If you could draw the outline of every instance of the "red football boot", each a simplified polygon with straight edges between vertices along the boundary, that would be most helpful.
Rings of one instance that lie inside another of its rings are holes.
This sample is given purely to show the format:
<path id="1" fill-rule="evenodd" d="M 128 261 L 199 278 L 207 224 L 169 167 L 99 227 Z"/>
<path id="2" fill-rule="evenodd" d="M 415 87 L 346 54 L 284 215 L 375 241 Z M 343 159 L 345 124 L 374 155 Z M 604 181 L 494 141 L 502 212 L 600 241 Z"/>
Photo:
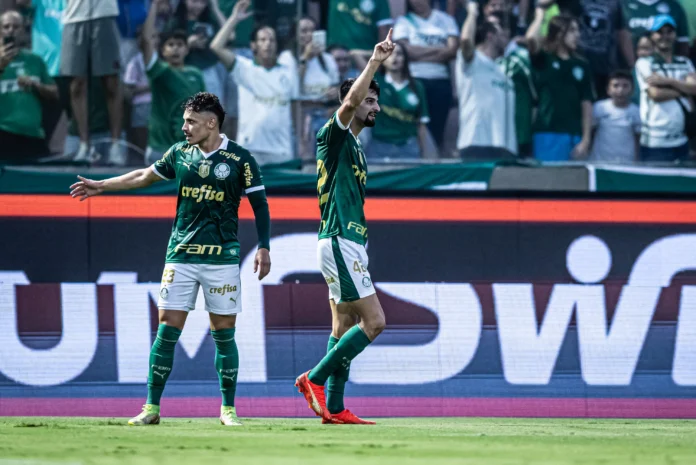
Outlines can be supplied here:
<path id="1" fill-rule="evenodd" d="M 295 385 L 300 393 L 303 394 L 308 403 L 310 409 L 311 409 L 324 420 L 329 421 L 331 420 L 331 415 L 326 406 L 324 386 L 320 386 L 313 383 L 308 378 L 309 371 L 297 377 Z"/>
<path id="2" fill-rule="evenodd" d="M 347 409 L 343 410 L 343 411 L 336 414 L 331 414 L 331 420 L 322 420 L 322 424 L 350 424 L 371 425 L 375 425 L 376 423 L 372 421 L 363 420 L 355 415 Z"/>

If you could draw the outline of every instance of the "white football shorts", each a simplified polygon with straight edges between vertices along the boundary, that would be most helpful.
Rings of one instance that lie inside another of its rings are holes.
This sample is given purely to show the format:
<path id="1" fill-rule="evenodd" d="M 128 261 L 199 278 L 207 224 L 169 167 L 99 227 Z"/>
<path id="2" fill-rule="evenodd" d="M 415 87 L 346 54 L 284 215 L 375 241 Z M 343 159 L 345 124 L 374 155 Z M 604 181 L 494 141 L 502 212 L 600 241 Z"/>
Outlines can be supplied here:
<path id="1" fill-rule="evenodd" d="M 368 256 L 364 246 L 338 236 L 318 240 L 318 262 L 319 268 L 328 285 L 330 298 L 337 303 L 350 302 L 364 298 L 376 293 L 368 269 Z"/>
<path id="2" fill-rule="evenodd" d="M 162 310 L 173 310 L 190 311 L 194 310 L 199 289 L 202 288 L 205 300 L 205 310 L 211 313 L 222 315 L 233 315 L 241 312 L 241 293 L 240 270 L 239 265 L 221 265 L 178 263 L 166 263 L 163 273 L 158 302 L 158 308 Z"/>

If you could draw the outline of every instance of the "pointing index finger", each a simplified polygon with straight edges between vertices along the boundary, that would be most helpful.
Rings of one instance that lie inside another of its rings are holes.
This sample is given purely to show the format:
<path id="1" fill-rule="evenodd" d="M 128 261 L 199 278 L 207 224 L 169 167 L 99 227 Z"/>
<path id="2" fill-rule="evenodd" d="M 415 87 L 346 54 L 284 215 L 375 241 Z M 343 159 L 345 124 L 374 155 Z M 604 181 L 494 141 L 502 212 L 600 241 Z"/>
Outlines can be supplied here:
<path id="1" fill-rule="evenodd" d="M 389 43 L 391 43 L 392 39 L 392 33 L 393 29 L 391 28 L 390 28 L 386 38 L 385 41 Z"/>

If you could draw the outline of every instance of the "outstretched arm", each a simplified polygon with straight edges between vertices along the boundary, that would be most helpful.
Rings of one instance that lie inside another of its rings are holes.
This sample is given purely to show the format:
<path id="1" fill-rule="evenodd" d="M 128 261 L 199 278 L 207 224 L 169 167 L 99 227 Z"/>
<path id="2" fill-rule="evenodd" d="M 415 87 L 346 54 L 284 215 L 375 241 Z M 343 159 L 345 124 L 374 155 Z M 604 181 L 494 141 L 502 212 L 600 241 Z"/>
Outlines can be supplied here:
<path id="1" fill-rule="evenodd" d="M 129 190 L 146 187 L 163 179 L 154 172 L 151 167 L 141 169 L 132 171 L 123 175 L 99 181 L 77 176 L 80 181 L 70 186 L 71 192 L 71 197 L 75 198 L 79 197 L 81 201 L 94 196 L 107 192 Z"/>
<path id="2" fill-rule="evenodd" d="M 460 39 L 463 57 L 466 62 L 470 62 L 474 56 L 475 46 L 476 25 L 477 23 L 479 12 L 479 6 L 477 2 L 472 1 L 467 4 L 467 16 L 462 29 Z"/>
<path id="3" fill-rule="evenodd" d="M 343 127 L 348 127 L 359 106 L 368 94 L 370 84 L 381 63 L 391 55 L 394 49 L 394 44 L 391 39 L 392 33 L 392 29 L 390 29 L 385 40 L 377 44 L 374 49 L 373 53 L 365 68 L 357 79 L 344 99 L 337 113 L 340 122 Z"/>
<path id="4" fill-rule="evenodd" d="M 235 30 L 238 24 L 253 14 L 253 12 L 247 10 L 250 4 L 250 0 L 239 0 L 234 6 L 232 14 L 225 22 L 210 44 L 210 48 L 218 57 L 223 64 L 229 69 L 233 67 L 236 59 L 236 55 L 232 50 L 227 47 L 228 42 L 232 40 L 236 37 Z"/>
<path id="5" fill-rule="evenodd" d="M 140 41 L 140 47 L 142 52 L 145 65 L 148 66 L 155 52 L 156 52 L 152 38 L 156 31 L 155 24 L 158 9 L 162 0 L 153 1 L 147 16 L 145 23 L 144 23 Z"/>

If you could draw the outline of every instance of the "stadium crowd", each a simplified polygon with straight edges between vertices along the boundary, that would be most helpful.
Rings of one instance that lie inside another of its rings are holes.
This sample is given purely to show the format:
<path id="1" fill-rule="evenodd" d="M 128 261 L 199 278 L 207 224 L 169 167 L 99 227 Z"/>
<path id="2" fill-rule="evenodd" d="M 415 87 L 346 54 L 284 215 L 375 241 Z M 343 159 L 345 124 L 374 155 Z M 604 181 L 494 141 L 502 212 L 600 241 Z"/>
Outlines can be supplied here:
<path id="1" fill-rule="evenodd" d="M 0 0 L 0 163 L 30 164 L 56 154 L 53 159 L 114 165 L 151 163 L 181 137 L 181 103 L 201 89 L 217 94 L 227 111 L 223 132 L 250 150 L 262 165 L 314 159 L 315 135 L 338 105 L 338 86 L 343 79 L 358 76 L 376 42 L 392 28 L 397 48 L 378 74 L 381 112 L 376 126 L 360 136 L 369 159 L 393 161 L 458 158 L 464 161 L 532 158 L 544 162 L 585 161 L 618 163 L 683 161 L 689 158 L 689 139 L 696 137 L 696 71 L 692 63 L 696 49 L 696 0 L 332 0 Z"/>

